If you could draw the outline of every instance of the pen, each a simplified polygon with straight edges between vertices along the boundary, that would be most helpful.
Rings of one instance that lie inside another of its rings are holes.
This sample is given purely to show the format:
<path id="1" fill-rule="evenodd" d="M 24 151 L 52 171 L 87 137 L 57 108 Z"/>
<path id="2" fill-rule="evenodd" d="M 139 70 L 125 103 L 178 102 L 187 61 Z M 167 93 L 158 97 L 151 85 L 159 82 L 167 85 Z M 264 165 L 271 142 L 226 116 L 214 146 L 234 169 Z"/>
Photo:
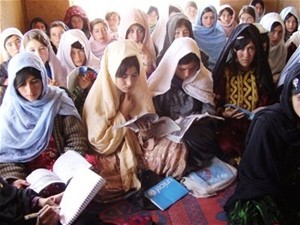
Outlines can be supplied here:
<path id="1" fill-rule="evenodd" d="M 25 215 L 24 218 L 25 220 L 29 220 L 35 218 L 37 218 L 40 214 L 40 212 L 35 212 L 37 213 L 33 213 Z"/>

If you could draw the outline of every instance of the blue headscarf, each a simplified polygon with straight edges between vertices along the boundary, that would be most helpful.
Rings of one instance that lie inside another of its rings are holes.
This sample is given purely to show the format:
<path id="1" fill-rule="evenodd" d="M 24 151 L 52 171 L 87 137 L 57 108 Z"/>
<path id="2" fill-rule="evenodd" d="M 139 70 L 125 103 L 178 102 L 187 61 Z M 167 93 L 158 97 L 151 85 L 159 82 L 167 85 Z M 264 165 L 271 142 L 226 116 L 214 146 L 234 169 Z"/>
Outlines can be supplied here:
<path id="1" fill-rule="evenodd" d="M 40 58 L 31 52 L 22 52 L 12 58 L 8 66 L 9 84 L 2 104 L 0 108 L 0 116 L 1 120 L 0 127 L 0 162 L 12 162 L 21 163 L 30 161 L 37 157 L 48 145 L 53 129 L 54 119 L 58 114 L 63 115 L 73 115 L 80 119 L 80 117 L 76 109 L 72 100 L 62 88 L 47 85 L 47 73 L 44 65 Z M 26 67 L 32 67 L 40 71 L 42 80 L 43 89 L 39 99 L 31 102 L 19 96 L 14 86 L 14 82 L 16 75 L 16 73 Z"/>
<path id="2" fill-rule="evenodd" d="M 226 42 L 226 37 L 223 31 L 218 28 L 217 25 L 218 16 L 217 15 L 216 8 L 210 4 L 199 9 L 197 17 L 194 25 L 193 26 L 193 31 L 195 39 L 199 48 L 203 50 L 209 57 L 208 63 L 209 65 L 209 69 L 213 70 L 215 63 L 216 63 L 221 52 Z M 203 26 L 202 22 L 202 18 L 203 12 L 206 8 L 210 8 L 212 11 L 214 15 L 215 19 L 214 24 L 209 28 Z"/>

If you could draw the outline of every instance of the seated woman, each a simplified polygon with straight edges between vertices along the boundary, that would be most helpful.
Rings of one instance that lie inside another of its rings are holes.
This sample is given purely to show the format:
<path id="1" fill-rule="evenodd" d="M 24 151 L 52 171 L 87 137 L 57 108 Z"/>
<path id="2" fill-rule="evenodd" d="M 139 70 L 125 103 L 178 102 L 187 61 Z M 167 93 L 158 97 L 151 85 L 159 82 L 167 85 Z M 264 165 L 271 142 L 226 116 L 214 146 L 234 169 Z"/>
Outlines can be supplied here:
<path id="1" fill-rule="evenodd" d="M 8 84 L 8 64 L 12 57 L 19 53 L 21 46 L 21 40 L 23 36 L 23 35 L 17 28 L 11 27 L 2 31 L 0 35 L 0 47 L 2 55 L 4 61 L 0 66 L 0 106 L 1 106 L 3 98 L 6 88 Z"/>
<path id="2" fill-rule="evenodd" d="M 148 80 L 148 85 L 154 99 L 154 103 L 156 111 L 159 116 L 167 116 L 174 120 L 194 114 L 202 114 L 204 113 L 215 114 L 214 103 L 213 83 L 210 71 L 203 66 L 198 46 L 192 38 L 185 37 L 174 40 L 162 59 L 160 64 Z M 211 159 L 215 156 L 221 157 L 221 152 L 219 148 L 215 137 L 216 127 L 215 121 L 207 118 L 205 118 L 192 124 L 183 137 L 183 143 L 187 144 L 188 154 L 188 164 L 189 170 L 196 169 L 207 166 Z"/>
<path id="3" fill-rule="evenodd" d="M 264 15 L 260 22 L 260 23 L 265 29 L 269 31 L 270 48 L 268 61 L 272 72 L 273 78 L 273 82 L 275 85 L 278 81 L 279 76 L 287 61 L 288 60 L 287 55 L 287 48 L 284 43 L 284 24 L 279 14 L 277 13 L 266 13 L 268 14 Z"/>
<path id="4" fill-rule="evenodd" d="M 67 76 L 66 70 L 62 63 L 58 59 L 53 51 L 49 37 L 48 37 L 44 31 L 38 29 L 34 29 L 25 33 L 23 38 L 22 40 L 22 44 L 25 50 L 25 51 L 29 51 L 34 52 L 38 55 L 39 55 L 42 60 L 44 64 L 46 69 L 49 82 L 50 85 L 53 85 L 66 87 L 66 74 Z"/>
<path id="5" fill-rule="evenodd" d="M 171 16 L 170 16 L 166 26 L 166 36 L 165 36 L 163 48 L 159 54 L 157 58 L 157 66 L 167 50 L 175 39 L 182 37 L 190 37 L 194 39 L 194 36 L 192 28 L 192 24 L 188 18 L 182 13 L 175 13 Z M 201 57 L 202 63 L 203 61 L 204 66 L 208 68 L 208 55 L 202 51 L 200 50 Z"/>
<path id="6" fill-rule="evenodd" d="M 44 31 L 46 34 L 48 31 L 48 27 L 49 27 L 45 20 L 43 18 L 39 17 L 34 17 L 36 18 L 33 18 L 30 24 L 29 30 L 36 29 L 38 29 Z"/>
<path id="7" fill-rule="evenodd" d="M 254 23 L 258 22 L 258 18 L 257 13 L 254 7 L 250 5 L 245 5 L 240 9 L 238 17 L 239 21 L 239 24 L 246 23 Z"/>
<path id="8" fill-rule="evenodd" d="M 266 11 L 265 5 L 263 0 L 251 0 L 250 4 L 249 5 L 253 6 L 255 8 L 258 18 L 257 22 L 260 22 L 261 19 L 264 15 Z"/>
<path id="9" fill-rule="evenodd" d="M 100 66 L 100 61 L 92 52 L 88 40 L 82 31 L 78 29 L 72 29 L 67 31 L 62 35 L 57 56 L 60 60 L 62 64 L 66 67 L 68 77 L 76 75 L 80 75 L 79 74 L 80 67 L 88 67 L 95 71 L 98 73 Z M 72 92 L 76 107 L 81 115 L 83 105 L 86 97 L 95 79 L 95 76 L 88 76 L 88 74 L 84 74 L 83 76 L 77 76 L 76 82 L 74 87 L 70 87 L 68 83 L 66 87 L 73 91 Z"/>
<path id="10" fill-rule="evenodd" d="M 108 45 L 103 57 L 100 72 L 86 99 L 83 110 L 83 119 L 86 125 L 88 132 L 88 138 L 99 166 L 99 174 L 106 179 L 106 183 L 97 196 L 98 201 L 110 201 L 120 197 L 126 193 L 133 190 L 139 190 L 141 187 L 141 182 L 138 178 L 138 173 L 141 168 L 148 168 L 152 169 L 159 175 L 168 175 L 180 178 L 185 170 L 186 150 L 184 145 L 171 143 L 164 139 L 155 139 L 151 141 L 151 137 L 147 131 L 149 127 L 148 120 L 144 124 L 140 124 L 141 130 L 137 135 L 131 130 L 127 128 L 122 128 L 116 129 L 113 125 L 119 125 L 136 116 L 149 112 L 154 112 L 153 102 L 147 87 L 146 77 L 136 43 L 129 40 L 119 40 Z M 155 154 L 155 159 L 152 158 L 151 152 Z M 161 146 L 156 148 L 158 142 Z M 143 152 L 149 150 L 149 154 Z M 159 166 L 154 166 L 155 162 Z"/>
<path id="11" fill-rule="evenodd" d="M 72 100 L 63 89 L 56 87 L 47 85 L 47 79 L 46 70 L 40 58 L 33 53 L 29 52 L 22 52 L 15 56 L 9 65 L 9 81 L 8 92 L 4 99 L 3 106 L 0 111 L 2 121 L 0 126 L 1 138 L 0 149 L 1 147 L 1 158 L 0 173 L 3 178 L 18 187 L 26 186 L 25 177 L 32 171 L 37 168 L 51 168 L 53 163 L 59 155 L 70 149 L 85 153 L 88 149 L 86 134 L 79 115 Z"/>
<path id="12" fill-rule="evenodd" d="M 77 5 L 71 5 L 66 11 L 63 22 L 70 28 L 68 29 L 77 29 L 81 30 L 86 36 L 88 40 L 90 37 L 89 24 L 89 20 L 85 11 L 84 10 L 84 9 Z"/>
<path id="13" fill-rule="evenodd" d="M 50 24 L 49 29 L 49 36 L 51 43 L 52 48 L 55 54 L 56 54 L 58 49 L 60 40 L 62 35 L 65 31 L 69 30 L 69 28 L 61 21 L 54 21 Z"/>
<path id="14" fill-rule="evenodd" d="M 108 23 L 103 19 L 97 18 L 90 22 L 90 28 L 91 36 L 89 40 L 89 42 L 91 50 L 96 57 L 101 61 L 104 51 L 107 45 L 112 42 L 118 39 L 114 36 L 109 28 Z"/>
<path id="15" fill-rule="evenodd" d="M 223 4 L 225 5 L 221 5 L 218 11 L 218 23 L 217 21 L 218 27 L 219 25 L 224 32 L 227 39 L 237 25 L 237 23 L 235 19 L 236 13 L 235 15 L 235 10 L 233 9 L 231 5 L 227 4 Z"/>
<path id="16" fill-rule="evenodd" d="M 119 30 L 118 34 L 120 39 L 129 39 L 137 43 L 139 48 L 138 50 L 142 57 L 143 61 L 143 65 L 146 71 L 148 78 L 156 67 L 156 54 L 153 41 L 150 35 L 150 30 L 148 25 L 148 21 L 146 13 L 139 9 L 133 9 L 128 11 L 122 15 L 122 19 L 120 23 Z"/>
<path id="17" fill-rule="evenodd" d="M 260 35 L 258 29 L 252 24 L 246 24 L 238 25 L 229 38 L 227 43 L 219 59 L 213 72 L 215 97 L 216 108 L 219 114 L 225 118 L 224 123 L 220 125 L 220 130 L 218 136 L 218 140 L 222 151 L 232 157 L 241 156 L 244 150 L 244 146 L 245 136 L 247 132 L 250 121 L 243 113 L 230 107 L 224 105 L 230 103 L 251 111 L 258 110 L 259 107 L 269 105 L 273 99 L 273 88 L 271 71 L 262 45 Z"/>
<path id="18" fill-rule="evenodd" d="M 223 31 L 218 28 L 217 23 L 217 15 L 216 8 L 211 5 L 206 5 L 199 10 L 195 24 L 193 26 L 193 30 L 194 36 L 199 48 L 205 52 L 209 56 L 208 63 L 208 68 L 212 71 L 223 48 L 226 42 L 226 37 Z"/>
<path id="19" fill-rule="evenodd" d="M 256 224 L 264 225 L 277 224 L 299 224 L 300 200 L 299 190 L 300 188 L 300 173 L 299 169 L 300 165 L 300 143 L 299 139 L 300 133 L 300 64 L 297 62 L 289 68 L 290 72 L 289 76 L 285 81 L 280 101 L 279 103 L 269 106 L 257 113 L 249 129 L 246 144 L 246 148 L 238 169 L 238 182 L 234 193 L 226 203 L 224 207 L 228 217 L 228 224 L 237 224 L 241 225 Z"/>

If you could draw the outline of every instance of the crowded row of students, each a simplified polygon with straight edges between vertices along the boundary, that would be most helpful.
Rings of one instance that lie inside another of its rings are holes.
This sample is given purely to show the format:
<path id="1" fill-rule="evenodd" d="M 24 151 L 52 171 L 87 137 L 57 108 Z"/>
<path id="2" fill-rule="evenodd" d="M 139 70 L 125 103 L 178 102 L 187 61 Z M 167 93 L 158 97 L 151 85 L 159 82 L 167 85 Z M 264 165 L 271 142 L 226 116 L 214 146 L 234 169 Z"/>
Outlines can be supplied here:
<path id="1" fill-rule="evenodd" d="M 248 23 L 237 25 L 227 39 L 217 26 L 215 6 L 207 6 L 199 10 L 194 26 L 183 13 L 174 13 L 168 19 L 163 51 L 159 63 L 156 63 L 157 52 L 151 37 L 146 14 L 142 10 L 134 9 L 122 18 L 118 31 L 118 39 L 109 42 L 103 51 L 101 61 L 93 53 L 87 35 L 79 29 L 71 29 L 63 33 L 58 48 L 57 55 L 54 54 L 49 39 L 44 31 L 33 29 L 24 34 L 14 31 L 17 37 L 17 42 L 25 50 L 14 55 L 8 64 L 7 89 L 0 111 L 1 154 L 0 175 L 11 185 L 21 188 L 27 187 L 26 176 L 33 170 L 40 167 L 50 168 L 59 155 L 71 149 L 75 149 L 90 160 L 95 170 L 108 181 L 95 198 L 99 203 L 118 199 L 127 194 L 141 190 L 142 185 L 138 175 L 140 171 L 150 170 L 159 176 L 173 176 L 179 179 L 192 170 L 197 170 L 210 164 L 210 160 L 215 156 L 225 160 L 229 157 L 242 157 L 240 177 L 237 190 L 226 209 L 233 224 L 242 224 L 240 218 L 235 219 L 241 210 L 246 210 L 243 200 L 256 199 L 260 203 L 273 203 L 276 215 L 270 212 L 272 223 L 285 221 L 287 216 L 296 220 L 299 201 L 280 209 L 283 200 L 281 193 L 295 194 L 299 187 L 298 172 L 299 162 L 298 149 L 299 121 L 299 64 L 293 55 L 293 63 L 287 65 L 293 68 L 287 78 L 280 105 L 268 106 L 276 101 L 272 69 L 272 65 L 263 44 L 258 26 Z M 167 116 L 175 120 L 192 114 L 205 113 L 222 116 L 226 120 L 221 123 L 209 118 L 198 121 L 189 128 L 181 143 L 176 143 L 164 137 L 154 137 L 151 121 L 143 121 L 137 124 L 140 130 L 137 134 L 126 128 L 114 129 L 114 125 L 119 125 L 136 116 L 148 112 L 155 112 L 160 116 Z M 260 119 L 272 112 L 272 107 L 276 109 L 273 120 L 262 122 L 273 124 L 277 121 L 281 129 L 270 138 L 267 133 L 269 128 L 263 131 L 260 139 L 256 142 L 254 132 L 261 123 Z M 87 75 L 78 76 L 77 88 L 74 92 L 67 89 L 67 75 L 79 71 L 81 66 L 90 67 L 97 75 L 91 78 Z M 240 110 L 224 106 L 229 103 L 242 107 L 259 115 L 249 132 L 250 121 Z M 256 182 L 251 182 L 266 169 L 266 186 L 275 186 L 274 190 L 266 188 L 261 192 Z M 284 167 L 273 165 L 272 147 L 278 149 L 278 160 L 283 159 L 286 163 Z M 262 16 L 261 25 L 272 34 L 275 25 L 264 25 L 264 19 L 278 14 L 273 13 Z M 249 196 L 243 187 L 243 182 L 250 183 L 245 178 L 250 179 L 251 188 L 257 195 Z M 204 49 L 209 45 L 205 41 L 211 34 L 220 45 Z M 269 167 L 260 164 L 256 167 L 256 160 L 261 161 L 260 156 L 271 161 Z M 250 159 L 257 143 L 265 154 L 261 156 L 259 151 Z M 290 151 L 286 154 L 277 146 L 287 146 Z M 207 69 L 202 60 L 202 56 L 208 56 Z M 278 136 L 280 144 L 275 146 L 273 142 Z M 286 211 L 293 206 L 293 213 L 288 215 Z M 277 52 L 273 57 L 282 57 L 281 52 Z M 57 73 L 54 67 L 66 71 Z M 285 25 L 277 21 L 283 30 Z M 289 115 L 283 115 L 285 110 L 289 111 Z M 270 35 L 270 42 L 272 55 L 272 40 Z M 294 174 L 287 180 L 287 174 Z M 258 169 L 250 173 L 252 167 Z"/>

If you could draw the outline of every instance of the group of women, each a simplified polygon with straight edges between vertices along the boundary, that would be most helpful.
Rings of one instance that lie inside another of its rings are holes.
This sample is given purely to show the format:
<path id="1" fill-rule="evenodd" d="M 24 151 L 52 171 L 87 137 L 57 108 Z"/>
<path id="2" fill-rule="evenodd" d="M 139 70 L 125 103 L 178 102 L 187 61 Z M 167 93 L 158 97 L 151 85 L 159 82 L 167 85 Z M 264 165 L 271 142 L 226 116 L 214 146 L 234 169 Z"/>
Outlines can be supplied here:
<path id="1" fill-rule="evenodd" d="M 1 70 L 1 85 L 7 86 L 0 112 L 1 121 L 0 126 L 0 176 L 11 185 L 21 189 L 30 186 L 25 177 L 32 171 L 40 167 L 51 169 L 54 161 L 62 154 L 71 149 L 79 152 L 93 164 L 95 170 L 107 181 L 95 198 L 95 202 L 107 202 L 119 199 L 142 188 L 140 174 L 149 169 L 159 177 L 170 176 L 180 179 L 189 172 L 203 168 L 209 165 L 214 156 L 232 163 L 231 159 L 241 157 L 237 189 L 225 206 L 230 224 L 264 224 L 284 223 L 288 219 L 293 222 L 299 220 L 299 201 L 293 200 L 299 189 L 299 121 L 300 65 L 296 55 L 292 57 L 294 63 L 288 63 L 288 73 L 279 102 L 275 87 L 287 59 L 288 51 L 284 42 L 286 30 L 294 17 L 298 23 L 297 13 L 283 12 L 288 18 L 282 18 L 276 13 L 269 13 L 263 16 L 264 10 L 257 10 L 254 22 L 260 21 L 261 26 L 251 22 L 234 23 L 234 10 L 228 5 L 221 7 L 219 14 L 214 6 L 208 5 L 200 8 L 194 21 L 190 21 L 187 16 L 180 12 L 171 13 L 167 19 L 162 50 L 158 52 L 150 33 L 146 13 L 139 9 L 133 9 L 123 16 L 119 25 L 117 35 L 112 34 L 106 21 L 98 18 L 90 23 L 81 7 L 73 6 L 67 10 L 65 21 L 70 30 L 52 32 L 60 36 L 59 43 L 52 41 L 43 30 L 33 29 L 23 34 L 13 27 L 1 32 L 1 45 L 8 57 Z M 190 115 L 207 113 L 222 116 L 225 120 L 220 122 L 210 118 L 204 118 L 192 124 L 179 144 L 165 137 L 156 137 L 152 122 L 145 119 L 136 123 L 140 131 L 136 132 L 124 127 L 118 129 L 114 127 L 144 113 L 156 113 L 160 116 L 167 116 L 174 120 L 181 119 Z M 256 114 L 253 121 L 237 108 L 233 108 L 227 104 L 235 105 Z M 76 77 L 75 87 L 68 86 L 70 77 Z M 270 33 L 264 46 L 263 29 Z M 50 211 L 55 225 L 57 219 L 55 212 Z M 251 1 L 256 8 L 263 1 Z M 267 207 L 270 203 L 274 206 L 270 212 Z M 265 210 L 258 213 L 257 207 Z M 62 22 L 53 27 L 59 27 Z M 55 55 L 53 44 L 57 51 Z"/>

